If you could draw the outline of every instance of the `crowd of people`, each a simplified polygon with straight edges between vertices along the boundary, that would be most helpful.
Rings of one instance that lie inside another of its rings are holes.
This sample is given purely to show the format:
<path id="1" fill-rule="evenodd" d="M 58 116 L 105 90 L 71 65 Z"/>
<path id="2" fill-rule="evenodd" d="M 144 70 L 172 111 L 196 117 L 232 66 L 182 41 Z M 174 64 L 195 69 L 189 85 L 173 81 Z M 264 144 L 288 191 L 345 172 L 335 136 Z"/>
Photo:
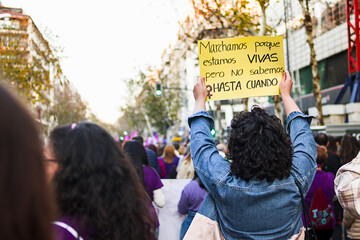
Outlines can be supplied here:
<path id="1" fill-rule="evenodd" d="M 40 139 L 37 123 L 23 104 L 10 90 L 0 84 L 0 157 L 0 195 L 0 239 L 59 240 L 126 239 L 130 240 L 147 239 L 158 239 L 161 228 L 154 205 L 161 208 L 167 204 L 163 190 L 163 179 L 188 179 L 192 180 L 183 188 L 177 207 L 179 213 L 186 216 L 180 231 L 180 239 L 307 239 L 313 233 L 320 239 L 341 239 L 342 234 L 346 239 L 360 239 L 360 143 L 351 134 L 338 138 L 321 133 L 314 136 L 310 128 L 311 117 L 302 113 L 290 95 L 292 83 L 289 73 L 284 73 L 279 87 L 287 118 L 285 129 L 279 119 L 256 106 L 249 111 L 237 114 L 232 121 L 228 145 L 216 144 L 210 132 L 215 122 L 205 110 L 207 91 L 203 78 L 194 86 L 195 112 L 188 120 L 191 131 L 190 141 L 183 144 L 175 143 L 161 146 L 149 145 L 144 147 L 144 140 L 140 135 L 120 144 L 101 127 L 92 123 L 84 122 L 57 127 L 52 130 L 44 144 Z"/>

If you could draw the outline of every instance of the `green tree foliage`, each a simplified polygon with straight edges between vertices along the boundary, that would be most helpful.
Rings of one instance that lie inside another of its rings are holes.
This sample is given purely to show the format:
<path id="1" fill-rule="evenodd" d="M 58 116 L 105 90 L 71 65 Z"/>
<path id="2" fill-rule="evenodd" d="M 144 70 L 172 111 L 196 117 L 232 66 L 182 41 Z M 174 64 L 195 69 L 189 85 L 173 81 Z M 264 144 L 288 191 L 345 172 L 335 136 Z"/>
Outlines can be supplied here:
<path id="1" fill-rule="evenodd" d="M 198 26 L 202 25 L 204 30 L 199 33 L 197 40 L 208 38 L 224 37 L 224 35 L 228 37 L 257 35 L 256 34 L 259 30 L 259 21 L 258 17 L 249 7 L 249 1 L 245 0 L 237 0 L 233 1 L 221 0 L 192 0 L 195 16 L 199 25 Z"/>
<path id="2" fill-rule="evenodd" d="M 140 71 L 137 79 L 131 79 L 127 81 L 129 92 L 133 95 L 129 97 L 136 100 L 135 104 L 130 103 L 122 109 L 125 118 L 127 119 L 130 130 L 138 130 L 141 135 L 146 127 L 149 132 L 154 131 L 158 132 L 161 134 L 165 134 L 168 127 L 173 126 L 178 120 L 178 113 L 181 106 L 181 90 L 170 89 L 165 87 L 167 82 L 167 79 L 162 79 L 163 91 L 161 96 L 156 96 L 154 88 L 155 84 L 153 81 L 148 81 L 144 72 Z M 140 93 L 136 94 L 134 93 L 140 91 Z"/>

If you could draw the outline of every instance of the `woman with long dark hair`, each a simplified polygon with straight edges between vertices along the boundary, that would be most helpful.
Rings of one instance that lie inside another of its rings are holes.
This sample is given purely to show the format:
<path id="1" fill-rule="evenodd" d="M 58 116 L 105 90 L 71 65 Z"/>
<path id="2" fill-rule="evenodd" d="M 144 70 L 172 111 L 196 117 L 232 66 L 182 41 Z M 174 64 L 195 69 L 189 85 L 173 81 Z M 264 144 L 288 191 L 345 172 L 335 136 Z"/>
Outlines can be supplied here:
<path id="1" fill-rule="evenodd" d="M 39 133 L 34 119 L 21 102 L 1 84 L 0 85 L 0 168 L 0 230 L 0 239 L 13 240 L 51 240 L 53 234 L 51 226 L 51 222 L 53 219 L 53 205 L 48 190 L 45 177 L 42 146 Z"/>
<path id="2" fill-rule="evenodd" d="M 55 188 L 56 198 L 60 212 L 60 218 L 55 224 L 55 229 L 59 239 L 74 239 L 81 238 L 85 240 L 100 239 L 109 239 L 113 240 L 124 239 L 134 240 L 141 239 L 155 239 L 152 230 L 154 224 L 149 212 L 145 194 L 135 170 L 130 162 L 112 137 L 103 129 L 95 124 L 89 123 L 80 123 L 75 126 L 71 125 L 56 128 L 51 133 L 47 147 L 49 152 L 58 163 L 58 169 L 52 181 Z"/>
<path id="3" fill-rule="evenodd" d="M 158 174 L 155 169 L 150 166 L 145 150 L 142 144 L 138 141 L 130 141 L 125 144 L 124 149 L 125 152 L 133 164 L 137 172 L 139 179 L 140 179 L 145 192 L 148 198 L 148 203 L 150 211 L 156 222 L 155 229 L 157 237 L 158 235 L 159 225 L 159 221 L 156 213 L 152 203 L 153 202 L 160 208 L 165 205 L 165 197 L 162 191 L 163 183 L 162 183 Z"/>
<path id="4" fill-rule="evenodd" d="M 342 160 L 342 164 L 346 164 L 352 160 L 356 157 L 360 150 L 360 144 L 357 140 L 356 138 L 349 134 L 347 134 L 342 137 L 339 153 L 340 159 Z"/>

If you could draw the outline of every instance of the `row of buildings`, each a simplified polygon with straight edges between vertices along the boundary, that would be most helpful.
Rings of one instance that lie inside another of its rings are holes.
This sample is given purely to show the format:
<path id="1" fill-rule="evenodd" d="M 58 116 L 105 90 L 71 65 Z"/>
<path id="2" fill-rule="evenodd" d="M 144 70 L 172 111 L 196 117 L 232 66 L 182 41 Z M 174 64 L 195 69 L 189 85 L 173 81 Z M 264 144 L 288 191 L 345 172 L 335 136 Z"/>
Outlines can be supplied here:
<path id="1" fill-rule="evenodd" d="M 314 6 L 313 15 L 313 33 L 317 58 L 321 78 L 322 100 L 326 125 L 330 134 L 341 135 L 347 132 L 356 132 L 360 127 L 360 103 L 354 105 L 349 108 L 345 106 L 349 101 L 350 95 L 348 90 L 339 105 L 334 106 L 335 100 L 349 75 L 347 54 L 348 44 L 346 16 L 346 2 L 335 0 L 329 4 L 318 3 Z M 286 0 L 284 1 L 271 1 L 266 11 L 268 18 L 268 24 L 281 23 L 276 27 L 277 35 L 284 35 L 285 57 L 286 68 L 291 74 L 294 80 L 293 95 L 303 112 L 316 115 L 315 102 L 312 92 L 313 91 L 312 76 L 310 65 L 310 50 L 306 40 L 305 28 L 301 26 L 303 17 L 298 0 Z M 180 87 L 183 98 L 183 106 L 180 112 L 180 122 L 170 131 L 181 136 L 188 132 L 187 119 L 194 109 L 194 102 L 191 90 L 200 75 L 197 45 L 189 43 L 187 36 L 192 31 L 199 31 L 199 27 L 190 15 L 180 26 L 178 41 L 167 48 L 163 53 L 161 69 L 162 79 L 170 79 L 167 83 L 169 87 L 174 86 Z M 227 130 L 231 120 L 235 114 L 246 109 L 241 99 L 208 102 L 208 109 L 215 119 L 216 138 L 226 141 Z M 271 113 L 275 113 L 275 106 L 270 97 L 249 98 L 249 108 L 254 104 L 260 105 Z M 356 114 L 347 114 L 347 108 Z M 216 29 L 202 29 L 206 31 L 216 31 Z M 314 129 L 316 129 L 316 121 L 314 121 Z M 319 129 L 327 130 L 324 126 Z"/>
<path id="2" fill-rule="evenodd" d="M 46 135 L 47 131 L 60 123 L 56 113 L 55 115 L 51 110 L 56 104 L 55 98 L 61 94 L 65 95 L 71 90 L 69 83 L 63 73 L 61 68 L 59 59 L 54 53 L 48 42 L 40 31 L 31 17 L 23 12 L 21 8 L 6 7 L 0 1 L 0 61 L 1 81 L 13 86 L 21 97 L 26 101 L 37 118 L 43 135 Z"/>

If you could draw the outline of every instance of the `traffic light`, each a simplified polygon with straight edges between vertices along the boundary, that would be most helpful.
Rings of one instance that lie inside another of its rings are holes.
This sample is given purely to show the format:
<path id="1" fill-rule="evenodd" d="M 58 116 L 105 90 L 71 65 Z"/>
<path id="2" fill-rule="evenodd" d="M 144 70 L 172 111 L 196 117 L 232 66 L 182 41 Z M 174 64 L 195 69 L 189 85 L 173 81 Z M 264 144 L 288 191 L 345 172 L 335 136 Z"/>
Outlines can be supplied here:
<path id="1" fill-rule="evenodd" d="M 161 83 L 156 83 L 155 88 L 155 95 L 157 96 L 161 96 L 162 94 L 162 87 Z"/>
<path id="2" fill-rule="evenodd" d="M 213 129 L 211 129 L 211 134 L 214 138 L 216 134 L 216 131 L 213 127 Z"/>

